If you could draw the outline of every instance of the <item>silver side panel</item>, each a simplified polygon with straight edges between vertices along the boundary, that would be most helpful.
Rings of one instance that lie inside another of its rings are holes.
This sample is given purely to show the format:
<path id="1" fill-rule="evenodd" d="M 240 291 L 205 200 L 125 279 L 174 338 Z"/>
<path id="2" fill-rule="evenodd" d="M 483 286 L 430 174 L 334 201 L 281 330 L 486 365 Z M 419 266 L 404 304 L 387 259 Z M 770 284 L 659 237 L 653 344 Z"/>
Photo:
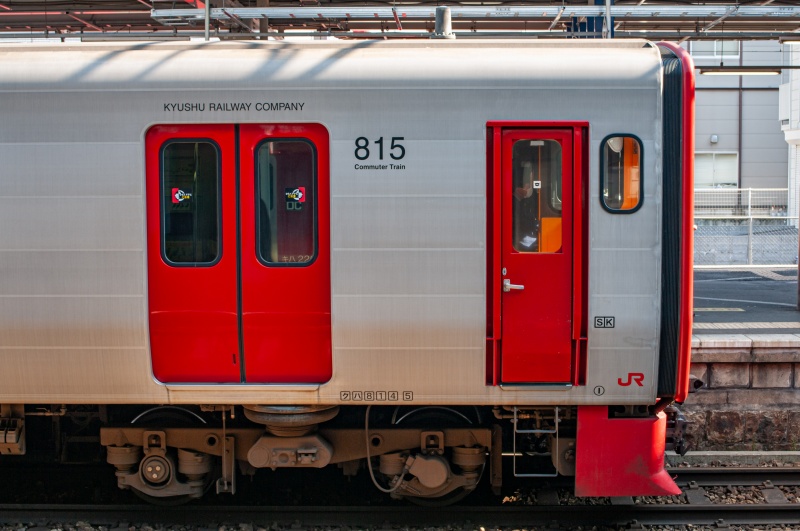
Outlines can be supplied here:
<path id="1" fill-rule="evenodd" d="M 358 391 L 397 393 L 398 403 L 647 403 L 654 399 L 660 293 L 660 102 L 660 62 L 657 52 L 638 42 L 582 44 L 506 43 L 373 43 L 304 45 L 248 44 L 43 47 L 0 46 L 0 403 L 144 402 L 209 403 L 336 403 Z M 333 380 L 320 386 L 160 385 L 152 379 L 148 346 L 143 134 L 150 125 L 169 123 L 242 123 L 313 122 L 327 126 L 331 139 Z M 589 316 L 614 315 L 618 326 L 613 331 L 589 328 L 588 386 L 571 388 L 499 388 L 485 385 L 486 269 L 486 123 L 491 120 L 582 121 L 590 122 L 590 231 Z M 636 134 L 644 144 L 644 206 L 633 215 L 610 215 L 599 204 L 599 150 L 602 137 L 621 132 Z M 354 139 L 402 136 L 407 153 L 401 171 L 356 169 Z M 255 111 L 264 102 L 302 102 L 302 111 Z M 646 374 L 644 387 L 619 387 L 616 380 L 632 371 Z M 251 105 L 243 111 L 210 111 L 211 102 L 239 102 Z M 204 104 L 204 110 L 180 111 L 170 104 Z M 602 398 L 591 392 L 599 384 L 609 389 Z"/>

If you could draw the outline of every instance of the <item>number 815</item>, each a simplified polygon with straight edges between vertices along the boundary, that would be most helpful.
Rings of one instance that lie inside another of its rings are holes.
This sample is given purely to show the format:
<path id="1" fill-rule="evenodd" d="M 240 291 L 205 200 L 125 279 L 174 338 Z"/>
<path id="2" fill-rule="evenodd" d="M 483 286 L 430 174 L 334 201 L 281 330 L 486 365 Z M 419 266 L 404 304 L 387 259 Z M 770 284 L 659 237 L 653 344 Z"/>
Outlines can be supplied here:
<path id="1" fill-rule="evenodd" d="M 365 137 L 360 137 L 355 140 L 355 146 L 354 155 L 359 160 L 367 160 L 370 156 L 370 148 L 369 150 L 370 141 Z M 404 140 L 404 137 L 392 137 L 388 155 L 394 160 L 399 160 L 404 158 L 405 154 L 405 148 L 399 141 Z M 384 138 L 380 137 L 372 142 L 378 146 L 378 156 L 379 160 L 384 160 Z"/>

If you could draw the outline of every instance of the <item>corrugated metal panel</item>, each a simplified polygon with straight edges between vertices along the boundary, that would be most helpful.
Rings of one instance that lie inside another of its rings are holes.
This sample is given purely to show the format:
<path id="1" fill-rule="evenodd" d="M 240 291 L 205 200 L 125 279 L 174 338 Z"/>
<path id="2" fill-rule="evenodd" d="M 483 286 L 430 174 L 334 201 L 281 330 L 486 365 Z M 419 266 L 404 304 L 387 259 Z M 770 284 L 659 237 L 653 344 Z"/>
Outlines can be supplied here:
<path id="1" fill-rule="evenodd" d="M 778 116 L 779 93 L 775 91 L 744 91 L 743 96 L 743 110 L 741 168 L 742 187 L 776 187 L 783 188 L 787 186 L 788 152 L 785 139 Z"/>

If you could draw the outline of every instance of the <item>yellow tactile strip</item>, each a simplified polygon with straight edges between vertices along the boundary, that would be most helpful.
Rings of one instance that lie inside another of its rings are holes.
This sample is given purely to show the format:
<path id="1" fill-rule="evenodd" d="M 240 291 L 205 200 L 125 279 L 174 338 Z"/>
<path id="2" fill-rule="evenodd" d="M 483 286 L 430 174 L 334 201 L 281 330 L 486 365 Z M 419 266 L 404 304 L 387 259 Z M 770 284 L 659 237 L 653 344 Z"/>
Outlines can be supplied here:
<path id="1" fill-rule="evenodd" d="M 798 277 L 796 273 L 793 275 L 782 275 L 773 271 L 762 269 L 754 269 L 749 271 L 759 276 L 773 280 L 784 281 L 797 281 Z"/>
<path id="2" fill-rule="evenodd" d="M 800 322 L 728 322 L 724 323 L 693 323 L 693 329 L 698 330 L 715 330 L 746 329 L 791 329 L 795 328 L 800 329 Z"/>

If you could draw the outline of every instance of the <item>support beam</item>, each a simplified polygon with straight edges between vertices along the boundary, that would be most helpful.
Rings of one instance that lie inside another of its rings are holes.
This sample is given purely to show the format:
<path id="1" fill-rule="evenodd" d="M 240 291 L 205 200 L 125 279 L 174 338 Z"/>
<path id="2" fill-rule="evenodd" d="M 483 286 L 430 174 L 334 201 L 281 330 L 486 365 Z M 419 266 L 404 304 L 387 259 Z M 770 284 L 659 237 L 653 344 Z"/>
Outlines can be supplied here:
<path id="1" fill-rule="evenodd" d="M 719 6 L 662 6 L 654 7 L 648 4 L 640 6 L 544 6 L 515 6 L 512 10 L 495 6 L 460 5 L 450 7 L 453 20 L 488 21 L 535 21 L 548 24 L 561 17 L 576 18 L 605 17 L 607 12 L 615 20 L 642 23 L 644 19 L 663 20 L 665 25 L 673 25 L 677 22 L 702 18 L 717 17 L 701 30 L 706 32 L 731 16 L 739 22 L 746 23 L 741 19 L 758 19 L 759 23 L 770 22 L 796 22 L 800 16 L 800 7 L 734 6 L 724 9 Z M 236 2 L 226 3 L 226 11 L 244 19 L 259 19 L 265 17 L 298 21 L 341 20 L 355 21 L 364 20 L 395 22 L 391 6 L 280 7 L 259 7 L 253 8 L 237 7 Z M 435 7 L 420 5 L 412 5 L 395 8 L 403 21 L 424 19 L 431 20 L 435 19 Z M 181 16 L 190 19 L 199 15 L 200 11 L 183 9 L 156 9 L 153 16 Z M 215 7 L 212 11 L 212 17 L 221 11 Z"/>
<path id="2" fill-rule="evenodd" d="M 205 4 L 206 3 L 201 0 L 183 0 L 187 3 L 193 6 L 197 9 L 205 9 Z"/>
<path id="3" fill-rule="evenodd" d="M 269 19 L 265 17 L 258 19 L 254 21 L 257 26 L 253 28 L 260 32 L 266 33 L 269 29 Z M 257 0 L 256 6 L 259 8 L 269 8 L 269 0 Z"/>
<path id="4" fill-rule="evenodd" d="M 223 34 L 232 28 L 233 34 L 228 38 L 241 38 L 245 31 L 258 38 L 278 37 L 284 29 L 294 35 L 307 29 L 323 36 L 343 31 L 346 38 L 364 38 L 363 32 L 381 31 L 380 39 L 396 31 L 395 37 L 414 37 L 416 32 L 429 34 L 435 15 L 433 1 L 408 5 L 405 0 L 385 5 L 352 5 L 341 0 L 326 2 L 311 0 L 292 2 L 290 7 L 271 7 L 268 0 L 247 1 L 252 7 L 245 7 L 242 0 L 173 0 L 125 0 L 128 9 L 52 9 L 32 10 L 18 0 L 0 0 L 0 37 L 19 31 L 44 31 L 47 27 L 68 30 L 67 25 L 84 28 L 85 32 L 95 33 L 93 26 L 108 34 L 110 27 L 161 30 L 171 26 L 182 35 L 188 35 L 195 28 L 202 32 L 206 5 L 210 8 L 210 26 Z M 514 0 L 513 5 L 483 5 L 458 0 L 450 6 L 454 30 L 460 37 L 468 31 L 474 33 L 468 38 L 478 38 L 493 32 L 495 37 L 515 36 L 526 38 L 568 38 L 576 35 L 563 27 L 565 22 L 574 19 L 606 20 L 605 31 L 612 31 L 615 38 L 646 38 L 654 40 L 686 40 L 729 38 L 746 39 L 783 39 L 788 42 L 796 38 L 800 27 L 800 3 L 757 0 L 750 4 L 734 5 L 733 0 L 715 3 L 629 0 L 623 5 L 597 0 L 576 3 Z M 602 24 L 596 24 L 591 36 L 599 36 Z M 81 18 L 80 24 L 65 13 Z M 378 0 L 368 0 L 365 4 L 378 4 Z M 251 29 L 243 30 L 240 22 Z M 719 27 L 726 29 L 723 37 Z"/>
<path id="5" fill-rule="evenodd" d="M 207 43 L 210 39 L 210 4 L 207 3 L 204 8 L 204 39 Z"/>
<path id="6" fill-rule="evenodd" d="M 237 25 L 245 24 L 248 26 L 247 31 L 251 33 L 258 33 L 260 30 L 259 22 L 262 17 L 243 17 L 240 15 L 234 15 L 233 18 L 238 18 Z M 238 0 L 209 0 L 208 4 L 212 5 L 212 7 L 227 10 L 231 8 L 243 8 L 247 7 Z M 243 21 L 242 19 L 249 20 L 249 24 Z M 257 2 L 257 7 L 262 7 L 261 4 Z M 263 6 L 264 7 L 269 7 L 269 3 L 267 0 L 267 5 Z"/>
<path id="7" fill-rule="evenodd" d="M 562 6 L 559 10 L 559 11 L 550 25 L 548 29 L 548 31 L 552 30 L 554 28 L 561 18 L 566 8 Z"/>
<path id="8" fill-rule="evenodd" d="M 739 8 L 738 7 L 733 7 L 728 10 L 728 12 L 707 25 L 700 30 L 701 33 L 705 32 L 711 29 L 722 22 L 729 17 L 737 12 Z"/>
<path id="9" fill-rule="evenodd" d="M 392 11 L 396 26 L 397 31 L 401 31 L 403 30 L 402 25 L 395 7 L 392 7 Z"/>
<path id="10" fill-rule="evenodd" d="M 69 17 L 79 22 L 96 31 L 103 32 L 102 28 L 91 23 L 86 20 L 80 18 L 68 12 L 64 13 Z"/>
<path id="11" fill-rule="evenodd" d="M 243 29 L 249 32 L 253 32 L 252 28 L 241 20 L 238 16 L 229 13 L 227 9 L 222 9 L 222 12 L 231 20 L 237 25 Z"/>

